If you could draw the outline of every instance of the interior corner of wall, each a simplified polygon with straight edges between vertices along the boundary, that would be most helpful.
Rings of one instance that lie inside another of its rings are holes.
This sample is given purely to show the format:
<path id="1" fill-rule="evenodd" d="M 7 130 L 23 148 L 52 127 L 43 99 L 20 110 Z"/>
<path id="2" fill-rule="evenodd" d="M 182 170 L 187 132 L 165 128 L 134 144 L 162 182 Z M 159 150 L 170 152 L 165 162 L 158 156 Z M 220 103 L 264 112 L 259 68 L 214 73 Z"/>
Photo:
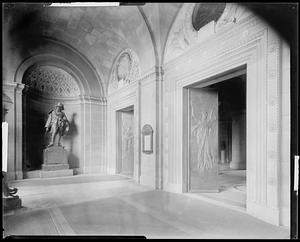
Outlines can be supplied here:
<path id="1" fill-rule="evenodd" d="M 280 226 L 280 212 L 279 208 L 272 208 L 264 206 L 264 205 L 252 202 L 248 201 L 250 202 L 247 202 L 247 210 L 248 214 L 249 214 L 266 222 L 276 226 Z"/>
<path id="2" fill-rule="evenodd" d="M 290 220 L 291 212 L 289 207 L 285 207 L 280 209 L 280 218 L 279 225 L 281 226 L 288 227 L 286 228 L 290 229 Z"/>

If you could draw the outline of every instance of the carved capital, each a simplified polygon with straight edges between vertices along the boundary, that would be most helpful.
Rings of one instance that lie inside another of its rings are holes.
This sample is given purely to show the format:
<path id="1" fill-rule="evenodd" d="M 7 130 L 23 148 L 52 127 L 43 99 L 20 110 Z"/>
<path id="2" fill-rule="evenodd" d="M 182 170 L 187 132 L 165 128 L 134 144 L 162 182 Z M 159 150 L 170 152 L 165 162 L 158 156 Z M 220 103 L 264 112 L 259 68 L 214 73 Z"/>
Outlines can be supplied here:
<path id="1" fill-rule="evenodd" d="M 23 89 L 25 88 L 25 84 L 21 83 L 16 83 L 16 88 L 15 86 L 16 94 L 18 94 L 18 95 L 22 94 Z"/>

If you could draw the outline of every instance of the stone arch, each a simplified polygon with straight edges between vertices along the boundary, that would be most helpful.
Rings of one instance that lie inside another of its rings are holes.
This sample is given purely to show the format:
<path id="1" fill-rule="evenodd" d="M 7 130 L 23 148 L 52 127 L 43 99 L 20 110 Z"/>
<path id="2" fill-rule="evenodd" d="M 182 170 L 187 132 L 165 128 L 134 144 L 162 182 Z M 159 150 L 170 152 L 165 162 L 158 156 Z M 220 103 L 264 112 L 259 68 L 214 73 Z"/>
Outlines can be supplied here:
<path id="1" fill-rule="evenodd" d="M 106 96 L 104 85 L 104 79 L 102 73 L 95 69 L 91 62 L 81 53 L 68 44 L 49 37 L 36 37 L 32 36 L 28 38 L 33 42 L 37 42 L 43 46 L 43 51 L 36 49 L 28 50 L 27 56 L 23 59 L 21 63 L 18 67 L 15 76 L 14 81 L 21 84 L 22 76 L 28 67 L 33 64 L 40 62 L 46 63 L 50 63 L 59 67 L 63 67 L 68 71 L 73 73 L 77 77 L 77 81 L 82 83 L 78 83 L 84 90 L 83 95 L 89 96 L 97 98 L 101 98 Z"/>
<path id="2" fill-rule="evenodd" d="M 84 135 L 85 130 L 92 126 L 96 125 L 98 119 L 94 121 L 96 115 L 104 116 L 106 105 L 106 94 L 103 89 L 102 81 L 89 62 L 82 56 L 78 53 L 60 43 L 50 40 L 55 46 L 41 53 L 33 51 L 33 55 L 29 56 L 23 60 L 16 70 L 13 81 L 17 85 L 21 88 L 25 87 L 22 91 L 18 93 L 19 96 L 14 104 L 14 109 L 20 111 L 14 115 L 16 120 L 22 120 L 24 124 L 17 128 L 20 135 L 16 137 L 18 145 L 14 150 L 20 155 L 16 159 L 15 171 L 18 178 L 28 178 L 35 177 L 35 173 L 30 173 L 31 170 L 35 171 L 39 169 L 41 164 L 38 163 L 42 161 L 42 151 L 45 147 L 47 141 L 40 137 L 38 150 L 41 151 L 37 156 L 33 158 L 39 162 L 27 165 L 30 157 L 25 151 L 32 148 L 25 145 L 29 143 L 25 140 L 30 130 L 27 125 L 32 122 L 28 118 L 32 114 L 32 110 L 26 109 L 24 104 L 30 99 L 31 105 L 28 106 L 34 107 L 36 113 L 38 117 L 32 123 L 38 124 L 39 130 L 39 135 L 43 136 L 44 132 L 43 127 L 47 113 L 57 101 L 63 102 L 65 106 L 67 116 L 75 125 L 74 134 L 65 137 L 65 145 L 69 152 L 68 161 L 69 159 L 70 168 L 74 169 L 74 174 L 79 174 L 89 172 L 88 161 L 91 157 L 88 154 L 100 149 L 97 147 L 92 147 L 95 150 L 87 151 L 81 147 L 91 142 L 92 135 Z M 76 95 L 66 96 L 47 97 L 43 95 L 39 97 L 26 93 L 28 89 L 24 82 L 23 78 L 27 71 L 37 66 L 51 66 L 55 68 L 60 69 L 72 77 L 79 89 Z M 102 130 L 93 134 L 100 137 L 104 131 Z M 60 50 L 67 50 L 60 55 Z M 101 123 L 101 127 L 104 129 L 105 125 Z M 92 114 L 92 109 L 95 114 Z"/>
<path id="3" fill-rule="evenodd" d="M 36 55 L 28 58 L 23 61 L 19 66 L 16 72 L 14 81 L 17 83 L 22 83 L 24 75 L 27 71 L 35 66 L 54 66 L 54 67 L 62 69 L 74 77 L 74 79 L 80 90 L 80 95 L 89 95 L 90 93 L 90 88 L 88 83 L 81 71 L 79 69 L 66 59 L 55 55 L 49 54 L 39 54 L 41 55 Z"/>

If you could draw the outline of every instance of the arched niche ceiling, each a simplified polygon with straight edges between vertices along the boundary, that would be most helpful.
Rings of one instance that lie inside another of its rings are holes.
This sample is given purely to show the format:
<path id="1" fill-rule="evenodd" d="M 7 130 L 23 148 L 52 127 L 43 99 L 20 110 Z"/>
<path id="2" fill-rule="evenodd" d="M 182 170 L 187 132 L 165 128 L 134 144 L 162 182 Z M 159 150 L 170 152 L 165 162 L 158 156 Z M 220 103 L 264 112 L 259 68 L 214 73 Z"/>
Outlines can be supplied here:
<path id="1" fill-rule="evenodd" d="M 103 85 L 102 76 L 97 75 L 97 71 L 93 67 L 91 63 L 82 55 L 76 50 L 70 46 L 59 41 L 47 38 L 31 37 L 26 36 L 23 40 L 24 45 L 21 46 L 19 52 L 22 54 L 21 58 L 22 62 L 18 66 L 15 77 L 15 82 L 21 82 L 24 74 L 27 69 L 33 65 L 37 64 L 42 65 L 50 65 L 59 67 L 67 71 L 77 78 L 76 79 L 81 89 L 81 94 L 87 96 L 98 98 L 105 97 L 105 93 Z"/>
<path id="2" fill-rule="evenodd" d="M 79 51 L 90 61 L 97 71 L 103 75 L 106 87 L 113 61 L 120 51 L 126 48 L 130 48 L 134 50 L 142 61 L 141 68 L 144 71 L 155 65 L 155 60 L 153 47 L 148 29 L 142 16 L 136 6 L 104 7 L 87 7 L 83 8 L 79 7 L 62 8 L 58 7 L 42 7 L 42 4 L 22 4 L 18 3 L 4 13 L 10 16 L 10 32 L 9 30 L 10 39 L 14 45 L 24 45 L 22 41 L 25 35 L 45 36 L 65 42 Z M 36 48 L 42 51 L 43 46 L 37 45 Z"/>
<path id="3" fill-rule="evenodd" d="M 27 70 L 24 75 L 23 79 L 23 83 L 25 84 L 38 95 L 50 98 L 63 98 L 78 97 L 80 94 L 80 89 L 76 82 L 74 77 L 70 74 L 64 70 L 58 67 L 49 65 L 34 65 Z"/>

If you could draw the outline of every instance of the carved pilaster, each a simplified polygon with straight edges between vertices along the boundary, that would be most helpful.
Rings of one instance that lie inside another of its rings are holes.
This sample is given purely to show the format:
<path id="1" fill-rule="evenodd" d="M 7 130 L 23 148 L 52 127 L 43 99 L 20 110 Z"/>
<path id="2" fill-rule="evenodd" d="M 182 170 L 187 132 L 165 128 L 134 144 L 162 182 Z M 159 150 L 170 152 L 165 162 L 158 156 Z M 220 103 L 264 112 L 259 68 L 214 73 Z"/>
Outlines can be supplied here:
<path id="1" fill-rule="evenodd" d="M 15 179 L 23 179 L 22 164 L 22 91 L 25 85 L 21 83 L 5 83 L 3 86 L 3 91 L 13 102 L 11 109 L 7 115 L 7 121 L 9 125 L 9 135 L 8 140 L 9 144 L 8 157 L 8 180 Z"/>
<path id="2" fill-rule="evenodd" d="M 16 172 L 16 180 L 23 179 L 22 156 L 23 154 L 22 149 L 23 151 L 23 142 L 22 138 L 23 134 L 23 129 L 22 106 L 22 92 L 25 86 L 24 84 L 17 83 L 15 91 L 16 91 L 15 102 L 16 124 L 15 122 L 16 140 L 15 146 L 16 144 L 16 150 L 15 155 L 16 153 L 16 168 L 15 166 Z"/>
<path id="3" fill-rule="evenodd" d="M 267 172 L 267 197 L 268 205 L 272 208 L 277 208 L 279 204 L 278 204 L 279 176 L 279 159 L 280 155 L 279 138 L 279 109 L 280 99 L 279 92 L 280 70 L 280 40 L 276 33 L 273 30 L 269 29 L 268 34 L 267 64 L 267 100 L 269 100 L 267 107 Z"/>

